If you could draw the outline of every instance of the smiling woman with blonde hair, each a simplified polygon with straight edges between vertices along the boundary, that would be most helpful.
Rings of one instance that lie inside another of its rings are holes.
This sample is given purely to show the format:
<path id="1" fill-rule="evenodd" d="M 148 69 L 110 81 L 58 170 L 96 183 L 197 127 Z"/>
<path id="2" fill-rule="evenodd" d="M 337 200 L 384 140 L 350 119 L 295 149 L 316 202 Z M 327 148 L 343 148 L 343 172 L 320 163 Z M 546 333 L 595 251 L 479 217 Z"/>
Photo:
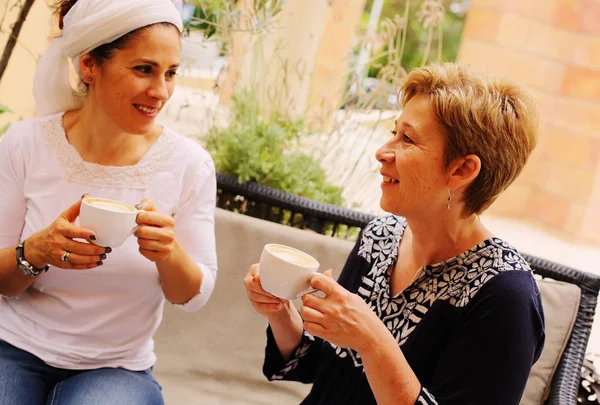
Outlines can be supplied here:
<path id="1" fill-rule="evenodd" d="M 214 232 L 216 182 L 213 161 L 199 144 L 156 124 L 156 118 L 173 93 L 180 59 L 182 21 L 171 0 L 62 0 L 58 7 L 61 35 L 51 40 L 39 63 L 34 82 L 34 95 L 39 118 L 22 121 L 10 127 L 0 144 L 0 364 L 0 405 L 85 404 L 162 405 L 161 388 L 150 372 L 156 359 L 152 338 L 161 321 L 165 299 L 190 312 L 202 308 L 213 291 L 217 269 Z M 95 233 L 77 224 L 83 194 L 121 201 L 140 208 L 134 235 L 117 248 L 94 246 Z M 68 76 L 70 61 L 78 75 L 78 85 L 72 89 Z"/>
<path id="2" fill-rule="evenodd" d="M 543 309 L 538 288 L 529 265 L 509 243 L 493 235 L 478 217 L 518 176 L 537 142 L 537 112 L 529 96 L 514 84 L 477 75 L 464 65 L 449 63 L 411 70 L 401 91 L 402 112 L 389 139 L 376 153 L 383 177 L 381 207 L 391 214 L 375 220 L 364 228 L 337 282 L 331 276 L 331 271 L 313 277 L 310 284 L 326 296 L 304 295 L 299 312 L 292 303 L 267 294 L 261 286 L 259 265 L 252 266 L 245 280 L 247 294 L 256 311 L 269 319 L 264 373 L 270 380 L 291 380 L 314 383 L 302 405 L 416 405 L 518 405 L 531 369 L 541 352 L 545 339 Z"/>

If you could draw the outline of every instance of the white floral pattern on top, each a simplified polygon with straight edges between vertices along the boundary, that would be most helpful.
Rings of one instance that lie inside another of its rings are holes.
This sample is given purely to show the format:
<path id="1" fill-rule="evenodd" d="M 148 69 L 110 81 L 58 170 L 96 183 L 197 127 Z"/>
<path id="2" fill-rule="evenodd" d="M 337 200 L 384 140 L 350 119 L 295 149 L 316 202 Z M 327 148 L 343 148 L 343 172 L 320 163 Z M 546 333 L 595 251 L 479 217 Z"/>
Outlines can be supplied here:
<path id="1" fill-rule="evenodd" d="M 62 121 L 63 113 L 50 116 L 42 121 L 42 127 L 49 143 L 53 150 L 69 181 L 98 187 L 117 188 L 144 189 L 148 187 L 157 174 L 161 171 L 176 149 L 177 143 L 177 136 L 165 128 L 155 143 L 139 162 L 131 166 L 105 166 L 84 161 L 78 151 L 68 142 Z"/>
<path id="2" fill-rule="evenodd" d="M 372 221 L 365 228 L 359 247 L 358 255 L 372 265 L 367 275 L 363 277 L 358 293 L 370 306 L 391 332 L 400 346 L 402 346 L 436 300 L 444 300 L 457 307 L 465 307 L 479 290 L 500 272 L 516 270 L 532 271 L 527 263 L 512 246 L 497 237 L 489 239 L 453 258 L 437 264 L 424 267 L 413 283 L 397 296 L 390 296 L 389 278 L 398 253 L 398 247 L 407 224 L 405 218 L 389 215 Z M 362 362 L 359 355 L 353 350 L 339 347 L 329 342 L 340 358 L 352 358 L 355 367 L 362 368 Z"/>

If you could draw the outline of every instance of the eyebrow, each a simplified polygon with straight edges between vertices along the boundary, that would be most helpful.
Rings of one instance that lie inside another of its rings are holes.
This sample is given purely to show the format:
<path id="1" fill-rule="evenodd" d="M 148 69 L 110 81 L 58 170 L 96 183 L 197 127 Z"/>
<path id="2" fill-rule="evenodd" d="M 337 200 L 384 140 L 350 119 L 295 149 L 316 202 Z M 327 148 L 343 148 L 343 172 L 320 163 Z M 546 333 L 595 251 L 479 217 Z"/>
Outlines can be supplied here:
<path id="1" fill-rule="evenodd" d="M 411 129 L 418 134 L 419 132 L 415 127 L 415 126 L 406 121 L 402 121 L 401 123 L 403 127 L 404 126 L 407 127 Z M 399 127 L 398 126 L 398 120 L 395 120 L 395 128 Z"/>
<path id="2" fill-rule="evenodd" d="M 139 62 L 151 65 L 155 67 L 160 67 L 160 64 L 157 62 L 152 60 L 146 59 L 139 59 L 134 62 L 138 63 Z M 177 68 L 181 65 L 179 64 L 174 64 L 169 67 L 171 68 Z"/>

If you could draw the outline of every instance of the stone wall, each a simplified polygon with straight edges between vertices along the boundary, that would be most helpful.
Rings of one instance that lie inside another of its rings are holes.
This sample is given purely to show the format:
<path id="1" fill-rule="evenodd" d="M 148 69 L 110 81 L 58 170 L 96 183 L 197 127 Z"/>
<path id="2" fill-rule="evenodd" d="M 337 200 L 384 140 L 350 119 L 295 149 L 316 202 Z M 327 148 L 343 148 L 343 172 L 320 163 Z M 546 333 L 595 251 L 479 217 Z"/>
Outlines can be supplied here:
<path id="1" fill-rule="evenodd" d="M 507 77 L 527 87 L 535 97 L 540 113 L 540 141 L 522 175 L 499 199 L 490 210 L 490 214 L 514 217 L 528 221 L 574 241 L 584 241 L 600 246 L 600 0 L 473 0 L 467 19 L 458 59 L 488 73 Z"/>

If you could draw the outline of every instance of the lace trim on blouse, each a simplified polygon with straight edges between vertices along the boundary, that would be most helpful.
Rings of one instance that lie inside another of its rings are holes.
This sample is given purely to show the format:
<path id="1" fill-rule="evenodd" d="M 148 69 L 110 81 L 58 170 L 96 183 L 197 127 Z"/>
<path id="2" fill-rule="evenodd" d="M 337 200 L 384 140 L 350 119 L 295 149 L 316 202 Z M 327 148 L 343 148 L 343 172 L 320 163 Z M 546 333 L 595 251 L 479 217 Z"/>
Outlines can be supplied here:
<path id="1" fill-rule="evenodd" d="M 62 122 L 63 113 L 51 116 L 41 122 L 44 133 L 60 164 L 64 170 L 68 181 L 97 187 L 126 189 L 144 189 L 149 186 L 157 174 L 162 170 L 173 154 L 177 145 L 177 135 L 164 129 L 154 144 L 137 164 L 130 166 L 106 166 L 84 161 L 78 151 L 68 142 Z"/>

